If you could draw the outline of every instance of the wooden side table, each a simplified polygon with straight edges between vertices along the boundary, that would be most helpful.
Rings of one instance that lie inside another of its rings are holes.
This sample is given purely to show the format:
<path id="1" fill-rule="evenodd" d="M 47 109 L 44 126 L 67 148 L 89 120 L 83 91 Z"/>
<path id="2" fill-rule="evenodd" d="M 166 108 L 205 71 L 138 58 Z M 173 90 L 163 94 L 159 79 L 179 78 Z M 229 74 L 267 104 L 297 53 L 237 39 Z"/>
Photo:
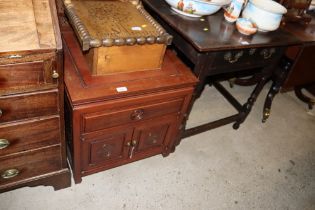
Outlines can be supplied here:
<path id="1" fill-rule="evenodd" d="M 237 112 L 236 114 L 228 117 L 193 128 L 184 130 L 182 137 L 186 137 L 230 123 L 234 123 L 232 128 L 237 129 L 242 122 L 246 119 L 257 97 L 267 81 L 271 76 L 279 60 L 288 46 L 300 43 L 293 35 L 280 29 L 274 32 L 264 33 L 258 33 L 253 36 L 248 37 L 241 34 L 237 31 L 234 25 L 226 22 L 221 11 L 213 15 L 201 18 L 192 18 L 180 15 L 174 12 L 166 2 L 158 0 L 143 0 L 145 7 L 153 16 L 173 37 L 173 44 L 192 64 L 192 70 L 200 81 L 195 91 L 194 100 L 196 100 L 201 93 L 205 84 L 207 84 L 207 79 L 210 79 L 210 83 L 234 106 Z M 220 85 L 218 81 L 223 78 L 233 75 L 241 75 L 246 73 L 257 77 L 257 83 L 246 103 L 241 104 L 225 89 Z M 257 72 L 252 69 L 261 69 Z"/>

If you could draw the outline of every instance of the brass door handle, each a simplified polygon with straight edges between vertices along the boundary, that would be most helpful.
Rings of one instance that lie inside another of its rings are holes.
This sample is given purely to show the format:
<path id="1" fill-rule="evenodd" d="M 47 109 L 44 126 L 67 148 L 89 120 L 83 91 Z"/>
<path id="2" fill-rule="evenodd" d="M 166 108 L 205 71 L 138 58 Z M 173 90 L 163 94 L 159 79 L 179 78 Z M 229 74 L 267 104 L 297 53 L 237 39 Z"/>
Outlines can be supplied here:
<path id="1" fill-rule="evenodd" d="M 10 144 L 10 142 L 6 139 L 0 139 L 0 150 L 5 148 L 9 146 Z"/>
<path id="2" fill-rule="evenodd" d="M 132 146 L 129 152 L 129 158 L 130 160 L 133 156 L 135 148 L 137 144 L 137 142 L 138 141 L 134 140 L 131 142 L 131 146 Z"/>
<path id="3" fill-rule="evenodd" d="M 52 78 L 56 79 L 59 78 L 59 73 L 55 70 L 53 70 Z"/>
<path id="4" fill-rule="evenodd" d="M 8 179 L 16 177 L 18 174 L 19 176 L 20 171 L 17 169 L 9 169 L 5 171 L 1 174 L 1 177 L 4 179 Z"/>

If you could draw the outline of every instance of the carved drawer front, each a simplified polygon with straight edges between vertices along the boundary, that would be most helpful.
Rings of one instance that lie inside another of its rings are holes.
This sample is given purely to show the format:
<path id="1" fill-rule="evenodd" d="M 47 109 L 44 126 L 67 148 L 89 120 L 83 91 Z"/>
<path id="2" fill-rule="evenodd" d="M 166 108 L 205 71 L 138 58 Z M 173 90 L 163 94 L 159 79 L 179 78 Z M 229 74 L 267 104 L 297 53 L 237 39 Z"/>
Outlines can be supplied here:
<path id="1" fill-rule="evenodd" d="M 8 155 L 13 153 L 25 151 L 55 144 L 60 144 L 60 129 L 59 116 L 55 116 L 53 117 L 39 120 L 35 120 L 25 121 L 18 123 L 9 123 L 0 125 L 0 156 Z"/>
<path id="2" fill-rule="evenodd" d="M 92 133 L 85 135 L 82 139 L 82 153 L 83 169 L 86 170 L 100 166 L 106 166 L 114 164 L 122 160 L 127 159 L 128 155 L 128 149 L 130 145 L 132 134 L 133 129 L 131 128 L 123 127 L 119 126 L 111 129 L 106 129 L 105 131 Z"/>
<path id="3" fill-rule="evenodd" d="M 43 149 L 30 152 L 23 153 L 19 155 L 9 156 L 11 157 L 0 158 L 0 190 L 2 187 L 4 188 L 11 183 L 15 183 L 21 181 L 27 181 L 28 178 L 34 178 L 37 176 L 56 171 L 61 169 L 61 155 L 60 146 L 53 146 L 55 147 L 50 147 Z"/>
<path id="4" fill-rule="evenodd" d="M 14 91 L 14 92 L 19 91 L 19 92 L 41 87 L 48 86 L 53 87 L 57 87 L 58 80 L 59 74 L 55 69 L 53 59 L 48 59 L 50 60 L 31 62 L 21 63 L 2 65 L 0 65 L 0 94 L 5 94 Z"/>
<path id="5" fill-rule="evenodd" d="M 83 126 L 84 132 L 90 132 L 119 125 L 136 122 L 156 117 L 179 112 L 181 110 L 184 98 L 174 98 L 172 99 L 164 100 L 164 102 L 154 103 L 147 102 L 142 105 L 133 106 L 120 108 L 120 110 L 118 106 L 116 111 L 115 106 L 108 109 L 108 111 L 105 107 L 103 112 L 99 112 L 88 114 L 83 115 Z"/>
<path id="6" fill-rule="evenodd" d="M 0 97 L 0 123 L 11 121 L 48 115 L 58 114 L 58 90 L 43 91 L 41 92 L 24 94 L 8 96 L 4 96 Z"/>
<path id="7" fill-rule="evenodd" d="M 273 59 L 278 57 L 281 52 L 281 50 L 276 48 L 250 48 L 252 49 L 247 49 L 235 50 L 220 52 L 215 54 L 215 58 L 213 62 L 214 63 L 213 70 L 214 71 L 220 70 L 218 71 L 221 73 L 237 71 L 241 68 L 253 68 L 259 64 L 260 66 L 265 63 L 267 65 L 273 61 Z"/>

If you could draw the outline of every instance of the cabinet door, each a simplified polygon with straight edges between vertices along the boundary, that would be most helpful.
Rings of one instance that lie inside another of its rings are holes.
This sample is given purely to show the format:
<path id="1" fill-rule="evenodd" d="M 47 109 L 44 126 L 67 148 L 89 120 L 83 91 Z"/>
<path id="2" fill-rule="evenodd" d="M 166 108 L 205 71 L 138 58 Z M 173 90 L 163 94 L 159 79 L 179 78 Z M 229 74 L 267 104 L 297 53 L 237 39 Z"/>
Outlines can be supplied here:
<path id="1" fill-rule="evenodd" d="M 128 158 L 128 151 L 133 129 L 131 128 L 123 127 L 119 126 L 112 129 L 108 129 L 98 132 L 91 133 L 87 134 L 82 137 L 82 157 L 81 157 L 83 164 L 83 170 L 89 170 L 94 169 L 100 167 L 104 167 L 106 168 L 116 164 Z"/>
<path id="2" fill-rule="evenodd" d="M 167 116 L 153 119 L 145 122 L 137 126 L 136 127 L 134 133 L 132 142 L 132 146 L 129 152 L 129 158 L 134 158 L 136 159 L 161 153 L 165 154 L 169 153 L 169 150 L 172 145 L 176 135 L 178 132 L 177 119 L 177 115 Z"/>

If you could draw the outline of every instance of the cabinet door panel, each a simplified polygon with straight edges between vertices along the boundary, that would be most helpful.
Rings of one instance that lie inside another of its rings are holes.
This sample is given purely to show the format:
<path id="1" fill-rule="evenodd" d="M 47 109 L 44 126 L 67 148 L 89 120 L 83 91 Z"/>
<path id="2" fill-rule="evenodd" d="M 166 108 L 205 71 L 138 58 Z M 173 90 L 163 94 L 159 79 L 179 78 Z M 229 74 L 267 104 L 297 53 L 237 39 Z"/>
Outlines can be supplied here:
<path id="1" fill-rule="evenodd" d="M 121 127 L 117 127 L 113 129 L 109 129 L 99 132 L 97 132 L 86 135 L 82 138 L 83 143 L 82 146 L 82 155 L 83 169 L 86 170 L 90 169 L 94 167 L 109 165 L 115 162 L 120 161 L 128 157 L 128 150 L 129 148 L 127 144 L 130 142 L 132 133 L 132 128 Z"/>
<path id="2" fill-rule="evenodd" d="M 178 133 L 177 124 L 177 115 L 172 115 L 170 116 L 160 117 L 153 120 L 149 120 L 146 122 L 136 127 L 134 132 L 133 139 L 137 141 L 136 148 L 133 155 L 136 157 L 137 155 L 141 156 L 150 154 L 152 155 L 162 153 L 168 149 L 172 140 L 174 139 L 174 134 Z"/>

